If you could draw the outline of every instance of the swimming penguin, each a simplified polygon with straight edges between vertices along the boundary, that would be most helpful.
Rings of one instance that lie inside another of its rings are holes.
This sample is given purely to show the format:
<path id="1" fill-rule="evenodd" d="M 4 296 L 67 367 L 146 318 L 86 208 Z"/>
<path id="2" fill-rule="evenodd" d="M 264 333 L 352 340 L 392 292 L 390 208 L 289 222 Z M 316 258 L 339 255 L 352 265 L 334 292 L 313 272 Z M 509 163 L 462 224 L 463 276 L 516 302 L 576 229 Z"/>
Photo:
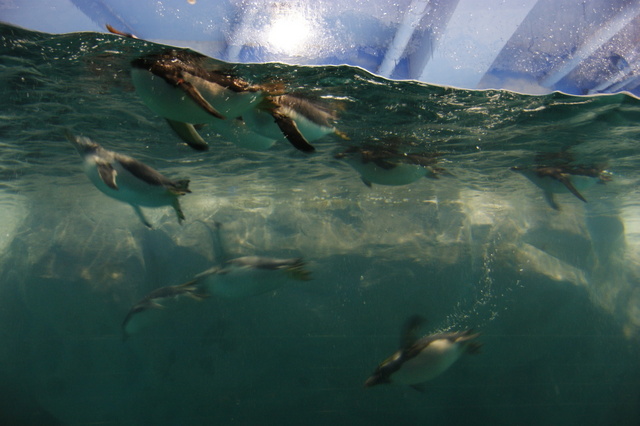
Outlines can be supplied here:
<path id="1" fill-rule="evenodd" d="M 409 184 L 421 178 L 426 177 L 437 179 L 441 174 L 445 173 L 444 169 L 436 166 L 437 158 L 440 154 L 434 153 L 417 154 L 413 153 L 404 153 L 392 147 L 352 146 L 334 156 L 334 158 L 344 160 L 359 173 L 363 182 L 369 187 L 375 184 L 396 186 Z"/>
<path id="2" fill-rule="evenodd" d="M 253 256 L 246 256 L 227 260 L 222 265 L 216 266 L 197 275 L 194 280 L 211 295 L 227 298 L 244 298 L 272 291 L 292 280 L 306 281 L 311 279 L 310 273 L 305 267 L 304 261 L 299 258 L 280 259 L 267 257 Z"/>
<path id="3" fill-rule="evenodd" d="M 561 193 L 571 193 L 580 200 L 586 203 L 587 201 L 580 191 L 587 189 L 598 183 L 604 183 L 611 180 L 611 173 L 598 167 L 590 166 L 573 166 L 566 164 L 559 165 L 526 167 L 516 166 L 510 169 L 521 174 L 527 178 L 544 191 L 545 198 L 550 206 L 556 210 L 561 210 L 554 198 L 554 194 Z"/>
<path id="4" fill-rule="evenodd" d="M 173 206 L 180 224 L 185 218 L 180 206 L 178 197 L 191 192 L 188 188 L 189 180 L 172 181 L 150 167 L 128 156 L 107 150 L 86 137 L 76 136 L 67 131 L 66 135 L 68 139 L 75 147 L 83 159 L 85 172 L 94 185 L 103 193 L 113 198 L 131 205 L 142 222 L 148 227 L 153 228 L 143 215 L 140 206 L 150 207 Z"/>
<path id="5" fill-rule="evenodd" d="M 266 137 L 280 140 L 283 136 L 297 149 L 304 152 L 312 152 L 316 149 L 309 143 L 333 132 L 344 139 L 348 139 L 343 133 L 336 129 L 332 122 L 336 120 L 335 114 L 325 107 L 298 96 L 287 94 L 265 97 L 262 103 L 255 108 L 247 111 L 242 115 L 243 120 L 251 130 Z"/>
<path id="6" fill-rule="evenodd" d="M 469 330 L 458 332 L 435 334 L 417 339 L 417 332 L 424 320 L 418 316 L 412 316 L 405 324 L 402 335 L 401 348 L 378 366 L 374 372 L 365 382 L 365 388 L 380 384 L 393 383 L 408 385 L 420 390 L 420 384 L 432 379 L 444 372 L 465 353 L 476 354 L 480 352 L 481 344 L 473 341 L 480 335 Z"/>
<path id="7" fill-rule="evenodd" d="M 185 300 L 190 300 L 201 301 L 209 296 L 196 286 L 194 280 L 181 285 L 163 287 L 155 290 L 148 294 L 131 308 L 127 314 L 122 324 L 122 328 L 125 338 L 134 334 L 158 321 L 162 316 L 166 315 L 166 310 L 174 310 L 179 308 Z"/>
<path id="8" fill-rule="evenodd" d="M 142 100 L 152 111 L 170 121 L 172 128 L 183 127 L 186 134 L 193 133 L 192 125 L 211 123 L 222 119 L 239 117 L 246 111 L 258 105 L 264 98 L 263 87 L 252 85 L 245 81 L 226 72 L 206 69 L 203 64 L 206 56 L 188 51 L 170 50 L 159 54 L 147 55 L 133 60 L 131 74 L 133 83 Z M 207 145 L 201 140 L 193 141 L 186 139 L 184 140 L 196 149 L 203 150 Z"/>

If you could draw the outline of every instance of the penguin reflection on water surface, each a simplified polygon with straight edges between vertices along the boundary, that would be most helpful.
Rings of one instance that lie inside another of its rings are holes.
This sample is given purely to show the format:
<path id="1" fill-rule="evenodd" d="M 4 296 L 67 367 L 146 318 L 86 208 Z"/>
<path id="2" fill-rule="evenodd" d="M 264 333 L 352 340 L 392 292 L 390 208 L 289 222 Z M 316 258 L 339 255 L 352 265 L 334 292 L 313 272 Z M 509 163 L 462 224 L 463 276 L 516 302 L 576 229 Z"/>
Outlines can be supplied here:
<path id="1" fill-rule="evenodd" d="M 154 207 L 171 206 L 175 211 L 180 224 L 185 218 L 179 203 L 179 196 L 192 192 L 188 188 L 189 180 L 172 181 L 150 167 L 128 156 L 104 149 L 103 147 L 86 137 L 76 136 L 67 131 L 66 135 L 68 139 L 74 146 L 84 161 L 84 168 L 85 172 L 94 185 L 102 192 L 112 198 L 130 204 L 144 225 L 153 228 L 142 212 L 140 207 Z"/>
<path id="2" fill-rule="evenodd" d="M 464 354 L 476 354 L 480 352 L 481 344 L 473 340 L 480 335 L 469 330 L 458 332 L 443 333 L 430 335 L 418 338 L 417 333 L 419 328 L 424 321 L 420 316 L 413 316 L 407 320 L 403 330 L 401 348 L 378 366 L 374 372 L 365 382 L 365 388 L 380 384 L 393 383 L 408 385 L 420 390 L 421 384 L 436 377 L 444 372 Z"/>

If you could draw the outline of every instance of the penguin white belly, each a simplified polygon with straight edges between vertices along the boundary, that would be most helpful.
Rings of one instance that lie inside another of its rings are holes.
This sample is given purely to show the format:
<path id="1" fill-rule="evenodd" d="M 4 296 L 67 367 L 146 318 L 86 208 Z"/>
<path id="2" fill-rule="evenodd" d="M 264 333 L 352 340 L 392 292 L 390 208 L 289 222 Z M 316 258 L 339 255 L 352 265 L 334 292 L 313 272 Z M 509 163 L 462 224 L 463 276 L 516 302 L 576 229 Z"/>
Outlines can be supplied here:
<path id="1" fill-rule="evenodd" d="M 209 124 L 213 130 L 221 136 L 227 141 L 231 142 L 240 147 L 256 151 L 264 151 L 270 148 L 276 143 L 276 139 L 263 136 L 249 129 L 245 123 L 239 120 L 218 120 L 217 122 Z M 279 138 L 282 139 L 282 133 Z"/>
<path id="2" fill-rule="evenodd" d="M 424 167 L 419 165 L 401 163 L 390 169 L 386 169 L 379 166 L 373 162 L 363 163 L 357 159 L 351 159 L 347 161 L 361 176 L 364 181 L 382 185 L 394 186 L 405 185 L 413 182 L 421 178 L 426 176 L 428 170 Z"/>
<path id="3" fill-rule="evenodd" d="M 460 356 L 462 352 L 461 346 L 446 339 L 433 341 L 424 349 L 419 354 L 403 363 L 400 369 L 392 375 L 392 382 L 410 385 L 419 384 L 434 378 L 446 371 Z"/>
<path id="4" fill-rule="evenodd" d="M 244 298 L 272 291 L 280 287 L 286 283 L 287 278 L 282 272 L 270 270 L 243 267 L 239 268 L 233 268 L 229 273 L 219 274 L 209 276 L 204 284 L 210 294 L 226 298 Z"/>
<path id="5" fill-rule="evenodd" d="M 184 90 L 177 86 L 173 86 L 161 78 L 146 70 L 133 67 L 131 72 L 133 84 L 144 102 L 152 111 L 161 116 L 176 121 L 195 124 L 201 124 L 214 122 L 220 119 L 212 115 L 195 102 Z M 263 96 L 261 92 L 234 92 L 217 84 L 209 82 L 201 78 L 189 75 L 187 79 L 206 101 L 221 114 L 229 118 L 239 117 L 245 111 L 253 107 L 262 100 Z"/>
<path id="6" fill-rule="evenodd" d="M 259 109 L 254 109 L 248 111 L 243 114 L 243 119 L 249 128 L 253 131 L 268 138 L 279 140 L 285 138 L 282 131 L 276 123 L 274 117 L 269 113 Z M 324 126 L 313 122 L 292 109 L 281 107 L 283 113 L 294 121 L 300 132 L 307 141 L 311 142 L 335 131 L 333 127 Z"/>
<path id="7" fill-rule="evenodd" d="M 120 201 L 135 205 L 149 207 L 158 207 L 172 204 L 175 196 L 168 191 L 164 186 L 158 185 L 152 185 L 145 183 L 131 174 L 117 163 L 113 164 L 113 168 L 117 171 L 116 182 L 118 189 L 116 190 L 106 185 L 99 175 L 96 164 L 95 159 L 88 157 L 85 161 L 85 172 L 93 184 L 102 192 L 110 197 Z"/>

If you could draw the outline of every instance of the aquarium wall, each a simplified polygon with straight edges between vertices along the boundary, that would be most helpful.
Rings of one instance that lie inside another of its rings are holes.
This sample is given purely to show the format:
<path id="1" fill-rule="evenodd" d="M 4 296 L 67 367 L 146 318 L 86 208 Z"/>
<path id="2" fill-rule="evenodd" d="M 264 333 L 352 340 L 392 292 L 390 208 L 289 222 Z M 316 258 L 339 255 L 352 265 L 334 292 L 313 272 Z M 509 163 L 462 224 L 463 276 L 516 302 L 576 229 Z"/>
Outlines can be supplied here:
<path id="1" fill-rule="evenodd" d="M 509 0 L 488 0 L 480 3 L 473 0 L 404 0 L 393 2 L 382 0 L 335 2 L 330 0 L 313 2 L 256 0 L 252 1 L 127 1 L 58 0 L 53 2 L 42 0 L 27 0 L 19 2 L 4 2 L 0 20 L 30 29 L 52 33 L 79 31 L 105 31 L 106 24 L 144 39 L 193 48 L 209 56 L 232 62 L 278 62 L 307 65 L 350 64 L 391 79 L 408 79 L 463 88 L 498 88 L 537 94 L 558 90 L 573 94 L 590 94 L 626 91 L 638 94 L 638 17 L 640 7 L 635 0 Z"/>
<path id="2" fill-rule="evenodd" d="M 637 2 L 468 1 L 358 2 L 42 2 L 0 2 L 0 190 L 0 425 L 375 425 L 404 424 L 469 425 L 636 425 L 640 423 L 640 236 L 639 167 L 640 101 L 634 96 Z"/>

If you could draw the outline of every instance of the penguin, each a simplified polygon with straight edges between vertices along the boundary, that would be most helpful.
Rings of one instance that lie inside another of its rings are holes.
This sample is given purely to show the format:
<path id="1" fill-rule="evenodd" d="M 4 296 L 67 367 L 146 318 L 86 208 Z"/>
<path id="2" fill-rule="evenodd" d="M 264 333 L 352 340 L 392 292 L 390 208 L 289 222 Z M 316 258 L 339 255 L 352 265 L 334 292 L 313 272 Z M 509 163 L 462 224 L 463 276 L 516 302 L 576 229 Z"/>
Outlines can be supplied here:
<path id="1" fill-rule="evenodd" d="M 365 146 L 361 147 L 353 146 L 333 156 L 334 158 L 344 160 L 359 173 L 364 184 L 371 188 L 373 184 L 396 186 L 410 184 L 421 178 L 426 177 L 437 179 L 442 174 L 446 173 L 444 169 L 436 166 L 437 158 L 440 154 L 435 153 L 417 154 L 399 152 L 396 148 Z"/>
<path id="2" fill-rule="evenodd" d="M 140 207 L 150 207 L 173 206 L 180 224 L 185 218 L 180 206 L 178 197 L 191 192 L 188 187 L 189 180 L 172 181 L 150 167 L 128 156 L 104 149 L 103 147 L 86 137 L 74 135 L 67 130 L 66 137 L 74 146 L 84 161 L 84 168 L 85 172 L 94 185 L 102 192 L 112 198 L 130 204 L 139 218 L 146 227 L 153 228 L 145 217 Z"/>
<path id="3" fill-rule="evenodd" d="M 471 330 L 430 335 L 417 339 L 417 333 L 424 320 L 419 316 L 411 316 L 404 325 L 402 336 L 401 348 L 379 365 L 371 376 L 365 381 L 364 386 L 369 387 L 381 384 L 394 383 L 412 386 L 417 390 L 421 390 L 421 384 L 434 378 L 443 373 L 465 353 L 476 354 L 480 353 L 481 344 L 474 341 L 479 335 Z"/>
<path id="4" fill-rule="evenodd" d="M 307 281 L 311 279 L 310 272 L 305 267 L 305 262 L 300 258 L 292 258 L 284 259 L 256 256 L 245 256 L 227 260 L 222 263 L 199 274 L 195 278 L 196 283 L 211 295 L 232 299 L 244 298 L 272 291 L 293 280 L 300 281 Z"/>
<path id="5" fill-rule="evenodd" d="M 165 314 L 166 309 L 174 310 L 179 308 L 185 300 L 189 300 L 202 301 L 209 296 L 196 286 L 194 280 L 181 285 L 162 287 L 151 292 L 133 306 L 128 312 L 122 324 L 123 335 L 125 339 L 130 336 L 151 325 L 161 319 Z"/>
<path id="6" fill-rule="evenodd" d="M 131 77 L 135 88 L 144 103 L 155 113 L 168 120 L 172 128 L 193 148 L 199 150 L 206 150 L 209 146 L 197 137 L 195 143 L 191 138 L 184 139 L 183 134 L 193 134 L 194 130 L 193 125 L 212 123 L 223 119 L 240 117 L 244 112 L 258 105 L 264 98 L 264 88 L 252 85 L 241 79 L 223 71 L 206 69 L 203 65 L 206 56 L 189 51 L 170 50 L 157 54 L 151 54 L 135 59 L 131 63 Z"/>
<path id="7" fill-rule="evenodd" d="M 344 139 L 349 139 L 346 135 L 338 130 L 333 124 L 336 119 L 335 114 L 325 107 L 298 96 L 289 94 L 283 94 L 275 96 L 267 96 L 257 107 L 247 111 L 242 117 L 247 126 L 255 132 L 268 138 L 279 139 L 285 138 L 297 149 L 304 152 L 312 152 L 316 149 L 309 143 L 329 134 L 335 134 Z"/>
<path id="8" fill-rule="evenodd" d="M 594 166 L 572 166 L 568 164 L 558 164 L 549 166 L 543 165 L 529 167 L 515 166 L 510 168 L 510 170 L 520 173 L 544 191 L 545 198 L 550 206 L 554 209 L 559 211 L 560 207 L 554 199 L 554 194 L 563 193 L 571 193 L 580 200 L 586 203 L 587 199 L 580 193 L 598 183 L 605 183 L 612 180 L 610 172 Z"/>
<path id="9" fill-rule="evenodd" d="M 226 72 L 206 69 L 203 64 L 207 56 L 184 50 L 170 50 L 157 54 L 151 54 L 132 60 L 132 79 L 137 91 L 147 106 L 159 115 L 177 121 L 195 124 L 202 124 L 229 117 L 233 118 L 241 116 L 243 112 L 259 104 L 265 97 L 261 87 L 251 85 L 247 82 Z"/>

